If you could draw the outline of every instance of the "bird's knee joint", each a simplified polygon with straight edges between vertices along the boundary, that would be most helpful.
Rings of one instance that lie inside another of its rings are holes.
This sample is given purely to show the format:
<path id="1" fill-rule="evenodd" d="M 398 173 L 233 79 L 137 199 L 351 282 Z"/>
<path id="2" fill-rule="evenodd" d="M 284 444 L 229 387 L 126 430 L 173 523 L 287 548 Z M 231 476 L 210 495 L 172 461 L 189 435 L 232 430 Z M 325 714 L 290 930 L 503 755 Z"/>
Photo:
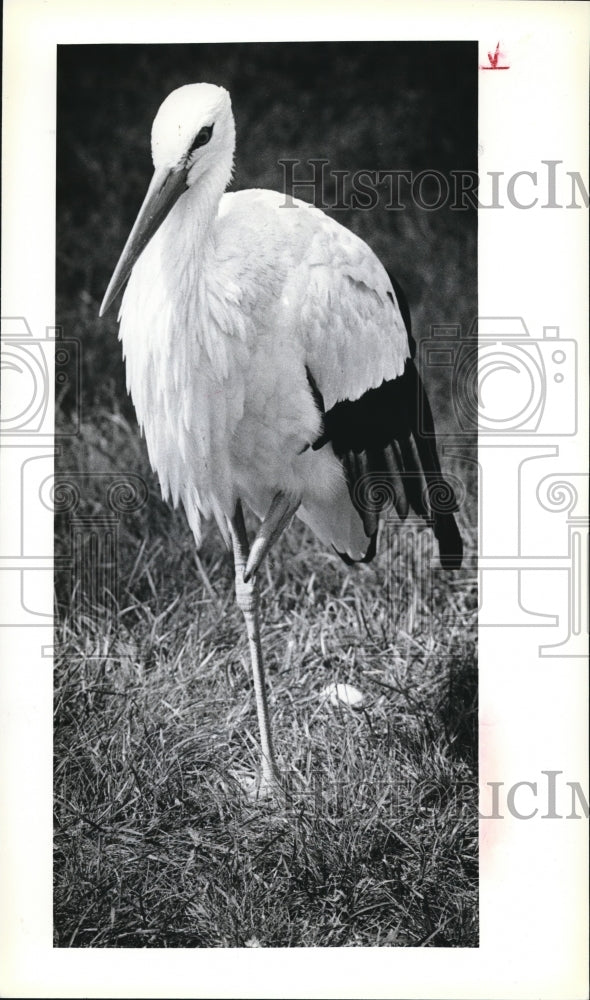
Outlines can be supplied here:
<path id="1" fill-rule="evenodd" d="M 243 613 L 250 613 L 254 611 L 257 605 L 257 591 L 255 578 L 251 578 L 246 582 L 243 577 L 244 570 L 240 568 L 236 575 L 236 598 L 238 606 Z"/>

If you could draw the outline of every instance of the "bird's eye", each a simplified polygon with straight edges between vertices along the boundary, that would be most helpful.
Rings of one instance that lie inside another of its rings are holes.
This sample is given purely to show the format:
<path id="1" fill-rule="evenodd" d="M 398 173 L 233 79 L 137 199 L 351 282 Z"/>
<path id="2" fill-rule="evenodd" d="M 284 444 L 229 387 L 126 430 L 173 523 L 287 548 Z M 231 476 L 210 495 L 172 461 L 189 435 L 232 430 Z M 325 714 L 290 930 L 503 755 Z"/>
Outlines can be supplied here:
<path id="1" fill-rule="evenodd" d="M 213 125 L 209 126 L 206 126 L 200 129 L 195 138 L 191 148 L 191 152 L 200 147 L 208 143 L 213 132 Z"/>

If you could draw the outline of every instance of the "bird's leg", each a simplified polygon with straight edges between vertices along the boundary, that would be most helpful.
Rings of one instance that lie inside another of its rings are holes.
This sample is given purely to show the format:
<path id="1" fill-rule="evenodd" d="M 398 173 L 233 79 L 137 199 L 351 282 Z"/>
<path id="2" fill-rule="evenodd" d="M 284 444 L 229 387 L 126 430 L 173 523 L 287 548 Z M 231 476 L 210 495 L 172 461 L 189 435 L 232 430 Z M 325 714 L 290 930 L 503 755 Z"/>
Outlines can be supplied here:
<path id="1" fill-rule="evenodd" d="M 244 578 L 247 582 L 254 576 L 266 555 L 288 525 L 300 504 L 300 501 L 289 498 L 279 491 L 275 496 L 254 540 L 247 561 Z"/>
<path id="2" fill-rule="evenodd" d="M 262 753 L 262 789 L 271 789 L 277 787 L 279 780 L 279 772 L 275 760 L 266 693 L 259 621 L 259 599 L 257 578 L 244 579 L 249 552 L 248 542 L 241 503 L 238 500 L 234 517 L 229 521 L 234 555 L 236 594 L 237 602 L 244 616 L 249 643 Z"/>

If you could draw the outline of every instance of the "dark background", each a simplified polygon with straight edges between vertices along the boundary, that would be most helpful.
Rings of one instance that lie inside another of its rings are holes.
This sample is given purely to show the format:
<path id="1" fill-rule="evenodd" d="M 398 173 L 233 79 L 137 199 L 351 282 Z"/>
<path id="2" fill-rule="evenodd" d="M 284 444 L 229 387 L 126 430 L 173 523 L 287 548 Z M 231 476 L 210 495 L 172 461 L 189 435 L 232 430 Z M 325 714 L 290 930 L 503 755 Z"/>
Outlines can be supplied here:
<path id="1" fill-rule="evenodd" d="M 208 81 L 230 90 L 238 132 L 233 190 L 256 186 L 283 189 L 283 171 L 277 160 L 291 157 L 303 161 L 297 176 L 309 176 L 308 158 L 328 158 L 327 170 L 439 170 L 448 176 L 451 170 L 477 170 L 477 43 L 370 43 L 299 43 L 253 44 L 61 46 L 58 51 L 57 190 L 57 323 L 82 342 L 83 396 L 86 407 L 104 399 L 105 382 L 124 398 L 124 377 L 116 335 L 116 308 L 101 322 L 97 309 L 151 176 L 150 130 L 157 108 L 172 89 L 186 82 Z M 432 323 L 461 323 L 467 328 L 476 314 L 476 211 L 453 212 L 449 206 L 431 213 L 412 205 L 405 185 L 404 212 L 387 211 L 388 187 L 384 183 L 376 209 L 330 212 L 364 238 L 400 281 L 408 296 L 418 339 L 426 335 Z M 326 175 L 325 202 L 334 203 L 333 185 Z M 439 419 L 452 419 L 443 399 Z M 294 192 L 308 201 L 313 193 Z"/>

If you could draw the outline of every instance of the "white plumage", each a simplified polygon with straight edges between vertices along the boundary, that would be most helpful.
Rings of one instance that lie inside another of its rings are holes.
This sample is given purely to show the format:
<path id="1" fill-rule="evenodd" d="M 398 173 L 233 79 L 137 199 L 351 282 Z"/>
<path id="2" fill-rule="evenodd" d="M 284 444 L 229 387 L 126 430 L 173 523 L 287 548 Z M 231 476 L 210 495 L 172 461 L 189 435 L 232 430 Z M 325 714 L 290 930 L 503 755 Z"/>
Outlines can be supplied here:
<path id="1" fill-rule="evenodd" d="M 128 386 L 164 496 L 183 503 L 198 546 L 201 538 L 201 517 L 214 516 L 225 539 L 233 539 L 239 577 L 236 535 L 245 534 L 234 518 L 244 502 L 261 518 L 270 518 L 273 540 L 296 510 L 323 542 L 352 559 L 363 559 L 377 523 L 353 502 L 353 478 L 371 466 L 361 460 L 372 453 L 370 443 L 351 450 L 348 465 L 333 440 L 315 448 L 343 401 L 358 402 L 368 391 L 403 380 L 410 353 L 408 336 L 390 279 L 378 259 L 363 241 L 315 208 L 275 192 L 255 190 L 223 194 L 232 174 L 235 130 L 229 95 L 223 88 L 198 83 L 177 89 L 163 102 L 152 127 L 152 153 L 156 173 L 103 302 L 102 313 L 130 275 L 120 311 L 120 332 L 126 364 Z M 396 442 L 387 447 L 383 468 L 408 477 L 417 470 L 405 466 Z M 271 743 L 263 751 L 263 770 L 267 778 L 276 775 Z M 244 606 L 243 580 L 237 580 L 238 596 Z M 272 501 L 282 508 L 274 523 Z"/>

